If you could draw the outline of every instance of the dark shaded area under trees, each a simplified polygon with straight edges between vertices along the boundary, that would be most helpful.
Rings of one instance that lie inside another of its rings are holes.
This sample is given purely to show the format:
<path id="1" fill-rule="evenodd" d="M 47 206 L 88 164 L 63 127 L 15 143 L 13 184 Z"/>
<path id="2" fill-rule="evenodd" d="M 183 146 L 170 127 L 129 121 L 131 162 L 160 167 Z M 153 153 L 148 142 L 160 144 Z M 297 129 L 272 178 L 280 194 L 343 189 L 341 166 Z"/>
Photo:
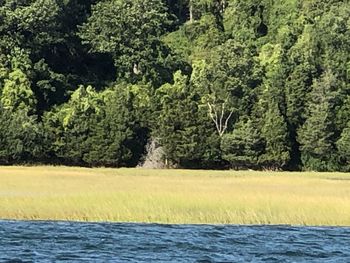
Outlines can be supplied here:
<path id="1" fill-rule="evenodd" d="M 338 0 L 148 0 L 0 0 L 0 164 L 56 164 L 90 166 L 131 167 L 150 159 L 150 148 L 158 148 L 156 162 L 172 167 L 192 168 L 345 171 L 350 171 L 350 2 Z"/>

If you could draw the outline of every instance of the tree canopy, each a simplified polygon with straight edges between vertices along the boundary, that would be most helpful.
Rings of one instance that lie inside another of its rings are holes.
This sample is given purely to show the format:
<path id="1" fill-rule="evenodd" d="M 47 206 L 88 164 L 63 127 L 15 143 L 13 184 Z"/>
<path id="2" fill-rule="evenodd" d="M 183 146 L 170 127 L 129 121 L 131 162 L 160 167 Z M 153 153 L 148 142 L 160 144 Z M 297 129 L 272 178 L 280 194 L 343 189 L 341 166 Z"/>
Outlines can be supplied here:
<path id="1" fill-rule="evenodd" d="M 2 125 L 0 129 L 0 164 L 42 163 L 90 166 L 137 166 L 147 159 L 149 144 L 158 147 L 160 167 L 204 168 L 271 169 L 334 171 L 350 171 L 350 2 L 339 0 L 289 0 L 285 1 L 255 0 L 38 0 L 0 0 L 0 118 Z"/>

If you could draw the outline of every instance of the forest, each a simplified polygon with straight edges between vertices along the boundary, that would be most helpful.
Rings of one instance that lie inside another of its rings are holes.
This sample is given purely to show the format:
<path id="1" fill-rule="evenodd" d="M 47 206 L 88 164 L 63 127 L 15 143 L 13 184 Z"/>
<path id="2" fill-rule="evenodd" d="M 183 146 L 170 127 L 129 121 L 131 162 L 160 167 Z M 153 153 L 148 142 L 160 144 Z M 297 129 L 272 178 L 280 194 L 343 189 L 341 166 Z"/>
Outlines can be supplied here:
<path id="1" fill-rule="evenodd" d="M 315 171 L 350 171 L 350 2 L 341 0 L 86 0 L 0 0 L 0 165 L 43 164 L 97 167 L 130 167 L 141 166 L 198 169 L 306 170 Z"/>

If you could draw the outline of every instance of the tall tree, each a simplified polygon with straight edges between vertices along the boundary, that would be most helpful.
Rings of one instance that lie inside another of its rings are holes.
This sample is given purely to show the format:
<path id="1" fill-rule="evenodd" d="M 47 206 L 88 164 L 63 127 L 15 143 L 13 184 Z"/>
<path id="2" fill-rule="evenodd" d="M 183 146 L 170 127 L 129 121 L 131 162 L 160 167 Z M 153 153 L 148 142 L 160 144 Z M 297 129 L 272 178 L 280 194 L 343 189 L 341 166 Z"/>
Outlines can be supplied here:
<path id="1" fill-rule="evenodd" d="M 197 93 L 191 86 L 187 77 L 182 75 L 181 72 L 176 72 L 174 76 L 174 84 L 165 84 L 157 91 L 162 106 L 158 120 L 159 124 L 154 135 L 159 137 L 160 144 L 164 147 L 165 154 L 165 158 L 169 160 L 173 164 L 184 167 L 201 167 L 201 162 L 204 166 L 206 162 L 210 163 L 214 163 L 220 159 L 219 146 L 220 139 L 215 133 L 214 127 L 208 119 L 207 113 L 205 109 L 199 107 L 200 101 L 200 97 Z"/>
<path id="2" fill-rule="evenodd" d="M 289 136 L 286 121 L 281 113 L 277 103 L 271 100 L 268 110 L 265 115 L 264 124 L 262 128 L 262 137 L 264 138 L 266 146 L 265 147 L 265 152 L 261 157 L 260 155 L 259 161 L 262 165 L 264 167 L 268 169 L 276 170 L 284 168 L 290 160 L 290 153 Z"/>
<path id="3" fill-rule="evenodd" d="M 161 84 L 165 80 L 171 80 L 171 75 L 169 75 L 169 67 L 172 67 L 171 55 L 169 50 L 160 39 L 161 35 L 165 33 L 171 22 L 169 14 L 162 0 L 151 0 L 146 2 L 139 0 L 110 0 L 108 1 L 102 1 L 93 6 L 92 13 L 87 22 L 82 26 L 80 35 L 84 43 L 90 46 L 92 52 L 107 53 L 112 55 L 117 69 L 117 73 L 118 77 L 134 82 L 142 80 L 151 81 L 157 84 Z"/>
<path id="4" fill-rule="evenodd" d="M 222 154 L 223 159 L 229 162 L 232 168 L 240 169 L 253 168 L 255 169 L 259 167 L 259 156 L 263 153 L 264 147 L 263 142 L 260 131 L 256 127 L 252 120 L 249 119 L 245 121 L 244 120 L 237 123 L 234 130 L 230 133 L 225 134 L 222 138 L 221 142 L 221 146 Z"/>
<path id="5" fill-rule="evenodd" d="M 215 50 L 204 64 L 202 64 L 203 69 L 197 78 L 195 84 L 200 95 L 208 110 L 208 114 L 217 128 L 217 132 L 221 136 L 225 133 L 232 123 L 240 117 L 240 115 L 248 114 L 251 109 L 252 102 L 254 99 L 254 90 L 260 82 L 259 77 L 259 67 L 251 50 L 246 48 L 242 45 L 233 41 L 228 41 Z"/>
<path id="6" fill-rule="evenodd" d="M 138 125 L 135 115 L 133 101 L 134 96 L 129 91 L 129 87 L 121 84 L 111 89 L 108 89 L 100 93 L 96 92 L 92 87 L 80 87 L 73 93 L 69 102 L 45 114 L 44 119 L 45 128 L 51 140 L 51 146 L 48 152 L 60 162 L 77 165 L 95 165 L 115 166 L 113 167 L 136 165 L 138 162 L 147 138 L 139 138 Z"/>
<path id="7" fill-rule="evenodd" d="M 0 129 L 0 164 L 18 164 L 42 162 L 46 159 L 45 146 L 48 142 L 45 137 L 45 133 L 41 125 L 37 123 L 35 116 L 29 116 L 25 109 L 19 109 L 15 111 L 4 108 L 0 103 L 0 120 L 1 124 Z"/>
<path id="8" fill-rule="evenodd" d="M 334 114 L 332 110 L 334 105 L 334 101 L 336 97 L 336 78 L 332 72 L 328 71 L 323 74 L 322 79 L 314 81 L 313 89 L 310 94 L 309 98 L 308 113 L 306 121 L 299 131 L 298 138 L 301 148 L 303 164 L 306 169 L 317 170 L 327 170 L 331 164 L 331 156 L 334 151 Z"/>
<path id="9" fill-rule="evenodd" d="M 4 108 L 11 111 L 22 110 L 33 113 L 35 110 L 36 99 L 35 99 L 33 91 L 31 90 L 30 83 L 27 77 L 20 69 L 16 69 L 16 70 L 10 73 L 8 77 L 5 81 L 4 86 L 1 97 L 1 102 Z"/>

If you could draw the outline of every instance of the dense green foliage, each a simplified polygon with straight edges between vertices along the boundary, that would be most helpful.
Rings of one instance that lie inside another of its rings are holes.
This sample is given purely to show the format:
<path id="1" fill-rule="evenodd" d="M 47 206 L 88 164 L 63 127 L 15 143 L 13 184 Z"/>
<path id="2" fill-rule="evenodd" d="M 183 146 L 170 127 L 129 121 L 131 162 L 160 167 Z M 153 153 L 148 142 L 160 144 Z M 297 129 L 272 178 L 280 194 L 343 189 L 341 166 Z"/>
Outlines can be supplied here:
<path id="1" fill-rule="evenodd" d="M 172 167 L 197 168 L 281 169 L 330 171 L 339 170 L 350 171 L 350 3 L 339 0 L 243 0 L 54 0 L 0 0 L 0 164 L 45 163 L 90 166 L 137 166 L 150 154 L 148 145 L 153 144 L 161 148 L 162 156 L 158 161 Z"/>

